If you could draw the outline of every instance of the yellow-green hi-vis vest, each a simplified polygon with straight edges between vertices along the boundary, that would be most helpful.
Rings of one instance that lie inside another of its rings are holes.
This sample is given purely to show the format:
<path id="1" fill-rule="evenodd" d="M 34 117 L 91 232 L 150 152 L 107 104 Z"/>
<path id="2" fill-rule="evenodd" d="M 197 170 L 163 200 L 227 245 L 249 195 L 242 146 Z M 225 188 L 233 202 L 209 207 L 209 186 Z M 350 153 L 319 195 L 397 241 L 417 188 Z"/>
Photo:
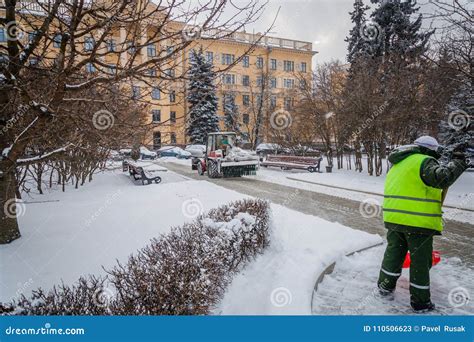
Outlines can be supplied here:
<path id="1" fill-rule="evenodd" d="M 420 170 L 422 163 L 428 156 L 421 154 L 414 154 L 399 162 L 393 166 L 387 175 L 385 183 L 383 209 L 383 217 L 385 222 L 423 228 L 432 229 L 441 232 L 443 229 L 441 202 L 442 196 L 442 190 L 428 186 L 422 180 L 420 174 Z"/>

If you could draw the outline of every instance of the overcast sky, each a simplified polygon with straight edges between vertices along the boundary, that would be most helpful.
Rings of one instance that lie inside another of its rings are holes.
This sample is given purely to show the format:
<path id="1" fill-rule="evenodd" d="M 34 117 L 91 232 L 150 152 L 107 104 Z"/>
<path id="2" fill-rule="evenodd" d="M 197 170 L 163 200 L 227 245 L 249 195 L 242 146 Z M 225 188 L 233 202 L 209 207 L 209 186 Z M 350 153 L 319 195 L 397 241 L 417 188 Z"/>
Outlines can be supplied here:
<path id="1" fill-rule="evenodd" d="M 257 22 L 247 25 L 246 32 L 263 32 L 271 26 L 272 22 L 276 19 L 274 26 L 269 35 L 292 39 L 313 42 L 313 50 L 318 52 L 314 58 L 314 65 L 336 59 L 346 62 L 347 44 L 344 40 L 352 27 L 349 14 L 353 9 L 354 0 L 268 0 L 265 10 Z M 223 17 L 231 16 L 236 10 L 231 4 L 237 5 L 248 2 L 248 0 L 229 0 L 229 4 L 224 10 Z M 419 13 L 432 13 L 433 7 L 429 0 L 415 0 L 421 8 Z M 189 0 L 185 4 L 199 4 L 210 0 Z M 429 26 L 431 20 L 424 20 L 424 26 Z M 365 5 L 372 5 L 370 0 L 364 0 Z M 261 4 L 267 0 L 259 0 Z M 460 0 L 464 2 L 474 0 Z M 366 15 L 370 16 L 370 9 Z"/>
<path id="2" fill-rule="evenodd" d="M 274 28 L 270 34 L 287 38 L 312 42 L 314 50 L 319 51 L 315 57 L 314 62 L 317 63 L 328 61 L 335 59 L 346 60 L 347 47 L 344 40 L 352 26 L 350 20 L 349 12 L 352 11 L 353 0 L 270 0 L 264 13 L 258 23 L 252 25 L 257 32 L 269 27 L 278 13 Z"/>

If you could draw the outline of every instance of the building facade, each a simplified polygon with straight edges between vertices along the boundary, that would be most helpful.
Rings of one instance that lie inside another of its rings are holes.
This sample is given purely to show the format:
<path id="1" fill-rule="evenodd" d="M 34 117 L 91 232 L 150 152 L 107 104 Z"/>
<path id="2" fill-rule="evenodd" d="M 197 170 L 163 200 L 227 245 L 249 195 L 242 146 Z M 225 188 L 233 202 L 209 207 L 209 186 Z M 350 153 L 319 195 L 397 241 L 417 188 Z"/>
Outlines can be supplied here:
<path id="1" fill-rule="evenodd" d="M 213 65 L 218 75 L 216 82 L 218 91 L 219 105 L 218 115 L 221 120 L 221 128 L 224 129 L 224 103 L 226 96 L 233 96 L 239 108 L 241 132 L 244 140 L 255 141 L 255 126 L 257 121 L 261 122 L 258 141 L 267 141 L 271 114 L 280 109 L 291 113 L 295 100 L 293 93 L 302 77 L 311 77 L 312 59 L 316 52 L 312 50 L 312 44 L 308 42 L 266 36 L 256 33 L 236 32 L 219 39 L 205 39 L 206 33 L 215 36 L 215 32 L 204 32 L 194 38 L 191 44 L 177 55 L 176 60 L 160 70 L 149 68 L 150 76 L 160 79 L 160 73 L 165 73 L 171 78 L 180 75 L 174 82 L 158 83 L 134 81 L 123 85 L 129 89 L 131 97 L 147 104 L 146 121 L 152 128 L 144 144 L 155 149 L 165 145 L 183 145 L 189 142 L 186 136 L 186 122 L 188 115 L 188 104 L 186 100 L 186 81 L 182 78 L 189 66 L 189 57 L 192 49 L 202 48 L 206 57 Z M 85 71 L 89 73 L 104 73 L 113 74 L 118 66 L 131 65 L 129 53 L 107 54 L 102 65 L 85 65 Z M 113 30 L 111 38 L 106 41 L 103 48 L 113 52 L 115 47 L 128 44 L 129 34 L 124 26 Z M 140 49 L 140 53 L 133 63 L 140 63 L 156 56 L 161 51 L 174 48 L 171 41 L 169 45 L 161 46 L 150 45 Z M 33 15 L 41 15 L 41 9 L 35 7 L 35 2 L 21 1 L 25 8 L 32 11 Z M 94 34 L 80 42 L 85 50 L 93 48 L 95 43 Z M 152 35 L 156 29 L 152 25 L 141 30 L 143 37 L 138 39 L 146 42 L 146 35 Z M 5 29 L 0 28 L 0 45 L 7 41 Z M 182 30 L 186 26 L 182 23 L 175 22 L 175 30 Z M 54 50 L 61 41 L 61 37 L 57 37 L 58 44 L 53 44 L 51 54 L 54 59 Z"/>

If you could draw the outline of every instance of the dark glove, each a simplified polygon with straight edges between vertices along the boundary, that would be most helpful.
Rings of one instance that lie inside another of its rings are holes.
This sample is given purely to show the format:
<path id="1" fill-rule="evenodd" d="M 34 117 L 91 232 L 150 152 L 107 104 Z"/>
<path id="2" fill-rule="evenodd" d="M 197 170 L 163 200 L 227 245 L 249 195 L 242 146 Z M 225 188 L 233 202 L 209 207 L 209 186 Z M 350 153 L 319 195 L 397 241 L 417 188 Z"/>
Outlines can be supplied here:
<path id="1" fill-rule="evenodd" d="M 457 159 L 465 162 L 466 164 L 467 162 L 467 158 L 466 154 L 467 144 L 461 144 L 455 148 L 452 153 L 452 159 Z"/>

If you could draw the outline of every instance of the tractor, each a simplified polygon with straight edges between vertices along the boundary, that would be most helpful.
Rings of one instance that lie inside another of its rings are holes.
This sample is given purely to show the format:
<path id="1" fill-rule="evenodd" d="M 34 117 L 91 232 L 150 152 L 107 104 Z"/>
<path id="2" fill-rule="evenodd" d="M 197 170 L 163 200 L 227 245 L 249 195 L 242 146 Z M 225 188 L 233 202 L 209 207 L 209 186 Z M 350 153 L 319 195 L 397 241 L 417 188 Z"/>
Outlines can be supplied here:
<path id="1" fill-rule="evenodd" d="M 209 133 L 207 138 L 205 155 L 201 158 L 196 157 L 192 159 L 192 169 L 197 170 L 199 175 L 203 175 L 207 172 L 208 178 L 235 177 L 240 177 L 246 175 L 255 175 L 259 164 L 258 157 L 252 155 L 236 146 L 238 142 L 237 134 L 233 132 L 217 132 L 213 133 Z"/>

